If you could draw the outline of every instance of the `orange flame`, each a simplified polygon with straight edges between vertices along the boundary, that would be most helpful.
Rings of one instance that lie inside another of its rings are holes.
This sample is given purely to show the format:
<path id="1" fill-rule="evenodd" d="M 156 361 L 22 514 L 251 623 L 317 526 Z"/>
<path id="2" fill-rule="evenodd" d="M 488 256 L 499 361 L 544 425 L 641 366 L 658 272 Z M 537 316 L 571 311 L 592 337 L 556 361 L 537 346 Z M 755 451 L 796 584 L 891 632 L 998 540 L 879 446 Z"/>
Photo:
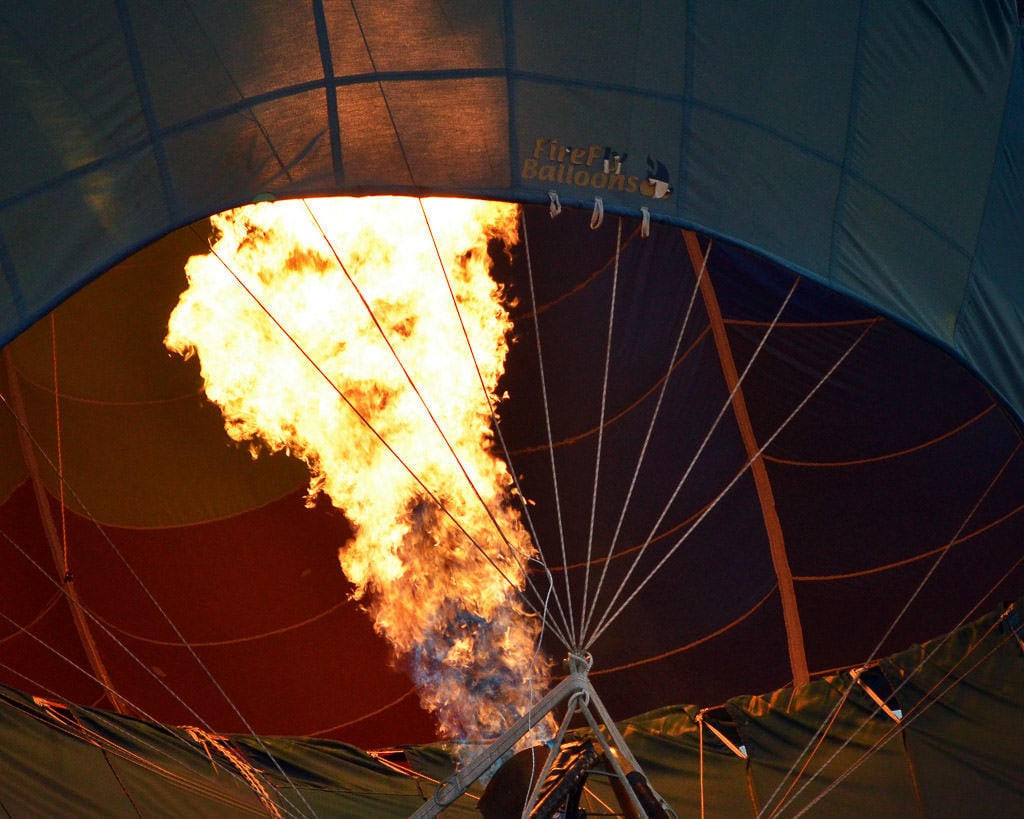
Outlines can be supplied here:
<path id="1" fill-rule="evenodd" d="M 228 435 L 258 451 L 287 451 L 308 463 L 311 497 L 323 492 L 354 523 L 355 537 L 339 549 L 340 563 L 375 622 L 418 684 L 423 705 L 437 715 L 442 735 L 473 740 L 498 735 L 542 692 L 550 664 L 536 649 L 540 623 L 520 606 L 526 562 L 536 554 L 512 500 L 513 482 L 504 461 L 494 456 L 490 411 L 481 380 L 495 405 L 512 323 L 489 271 L 488 240 L 497 238 L 509 245 L 517 240 L 516 206 L 460 200 L 425 200 L 433 240 L 416 199 L 376 198 L 299 201 L 247 206 L 212 218 L 217 237 L 211 255 L 192 257 L 186 268 L 189 283 L 169 321 L 166 347 L 184 356 L 199 355 L 207 397 L 221 407 Z"/>

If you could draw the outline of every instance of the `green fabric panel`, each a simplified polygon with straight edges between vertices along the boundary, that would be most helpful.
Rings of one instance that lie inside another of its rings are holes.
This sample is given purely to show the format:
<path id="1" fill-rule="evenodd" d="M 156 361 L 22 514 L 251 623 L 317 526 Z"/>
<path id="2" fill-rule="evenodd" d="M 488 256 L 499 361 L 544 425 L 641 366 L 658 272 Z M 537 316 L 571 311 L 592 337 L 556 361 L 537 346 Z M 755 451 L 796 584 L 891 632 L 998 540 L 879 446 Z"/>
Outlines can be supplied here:
<path id="1" fill-rule="evenodd" d="M 708 729 L 704 729 L 702 741 L 696 717 L 698 709 L 694 706 L 664 708 L 630 720 L 621 726 L 625 740 L 638 759 L 655 790 L 673 806 L 681 816 L 701 816 L 701 779 L 703 775 L 703 809 L 706 816 L 738 817 L 754 816 L 756 812 L 749 794 L 746 761 L 735 755 Z M 701 761 L 701 745 L 703 741 L 703 765 Z"/>
<path id="2" fill-rule="evenodd" d="M 356 748 L 341 743 L 324 740 L 265 737 L 258 739 L 236 735 L 231 738 L 251 764 L 262 770 L 281 793 L 297 805 L 300 813 L 308 814 L 300 800 L 296 797 L 282 774 L 282 769 L 317 816 L 361 817 L 387 819 L 398 816 L 405 816 L 415 811 L 432 792 L 431 785 L 415 778 L 396 773 Z M 452 816 L 479 816 L 474 810 L 457 807 L 449 811 Z"/>
<path id="3" fill-rule="evenodd" d="M 0 687 L 0 808 L 13 816 L 265 816 L 269 812 L 235 766 L 213 745 L 193 741 L 183 729 L 167 727 L 87 708 L 47 710 L 22 693 Z M 412 813 L 430 793 L 417 779 L 393 772 L 363 752 L 341 743 L 306 738 L 221 736 L 257 774 L 279 808 L 287 814 L 390 819 Z M 478 816 L 472 808 L 458 806 L 445 815 Z"/>
<path id="4" fill-rule="evenodd" d="M 450 751 L 444 746 L 440 744 L 433 745 L 413 746 L 406 746 L 402 748 L 408 764 L 412 769 L 432 779 L 440 781 L 451 775 L 455 768 L 455 760 Z"/>
<path id="5" fill-rule="evenodd" d="M 154 816 L 265 815 L 265 810 L 228 764 L 215 770 L 203 751 L 185 738 L 183 732 L 89 709 L 56 709 L 59 722 L 27 696 L 6 688 L 0 688 L 0 766 L 5 774 L 0 779 L 0 805 L 10 816 Z"/>
<path id="6" fill-rule="evenodd" d="M 622 722 L 619 728 L 655 790 L 682 815 L 700 815 L 701 742 L 695 718 L 698 709 L 693 706 L 672 706 Z M 747 789 L 746 762 L 734 754 L 708 730 L 704 732 L 704 809 L 708 816 L 753 816 L 755 812 Z M 443 745 L 403 747 L 408 764 L 415 770 L 437 780 L 446 779 L 453 771 L 453 760 Z M 612 806 L 617 804 L 615 795 L 605 776 L 594 774 L 588 778 L 588 787 L 597 798 Z M 479 796 L 483 788 L 478 782 L 470 791 Z M 574 731 L 579 738 L 592 736 L 589 731 Z M 599 803 L 593 802 L 594 815 L 601 815 Z M 470 805 L 473 799 L 466 797 L 461 801 Z"/>
<path id="7" fill-rule="evenodd" d="M 1024 808 L 1019 769 L 1024 734 L 1017 728 L 1024 703 L 1024 664 L 1020 646 L 996 613 L 954 633 L 949 639 L 914 648 L 883 661 L 882 667 L 894 688 L 905 719 L 898 725 L 880 713 L 862 689 L 855 686 L 786 802 L 788 813 L 810 806 L 809 814 L 821 816 L 1019 816 Z M 10 814 L 133 815 L 136 807 L 144 815 L 241 815 L 260 806 L 254 793 L 234 774 L 237 769 L 215 750 L 212 758 L 182 731 L 86 708 L 47 710 L 19 692 L 0 688 L 0 758 L 6 775 L 0 779 L 0 803 Z M 847 673 L 758 697 L 737 697 L 726 704 L 750 759 L 742 761 L 706 730 L 703 745 L 704 815 L 753 816 L 762 808 L 839 701 L 851 678 Z M 296 789 L 317 815 L 369 817 L 407 816 L 434 792 L 431 781 L 402 775 L 353 747 L 328 740 L 233 735 L 228 739 L 249 765 L 260 772 L 270 791 L 299 805 Z M 666 708 L 624 722 L 619 726 L 655 789 L 684 816 L 700 814 L 701 758 L 696 706 Z M 448 776 L 454 767 L 449 745 L 439 744 L 402 748 L 407 766 L 436 781 Z M 446 815 L 475 816 L 474 798 L 462 798 Z M 595 775 L 589 783 L 600 798 L 613 805 L 610 787 Z M 934 688 L 940 692 L 937 707 L 919 708 Z M 845 777 L 831 793 L 823 791 L 841 776 Z"/>
<path id="8" fill-rule="evenodd" d="M 1021 775 L 1021 761 L 1024 757 L 1024 658 L 1021 647 L 1005 624 L 995 624 L 999 614 L 993 614 L 951 635 L 913 648 L 885 660 L 882 666 L 904 711 L 906 744 L 920 790 L 925 816 L 1024 816 L 1024 780 Z"/>
<path id="9" fill-rule="evenodd" d="M 891 733 L 892 719 L 883 715 L 872 716 L 875 707 L 862 690 L 854 688 L 803 773 L 803 750 L 817 741 L 815 734 L 837 705 L 850 681 L 847 675 L 816 680 L 798 689 L 783 689 L 766 696 L 733 698 L 726 706 L 736 723 L 749 754 L 751 778 L 759 810 L 775 810 L 782 803 L 790 814 L 804 808 L 855 765 L 860 766 L 811 808 L 809 816 L 861 817 L 875 813 L 891 816 L 914 816 L 916 812 L 912 778 L 899 733 Z M 880 802 L 880 794 L 884 794 L 884 807 Z M 799 775 L 794 779 L 791 768 Z"/>

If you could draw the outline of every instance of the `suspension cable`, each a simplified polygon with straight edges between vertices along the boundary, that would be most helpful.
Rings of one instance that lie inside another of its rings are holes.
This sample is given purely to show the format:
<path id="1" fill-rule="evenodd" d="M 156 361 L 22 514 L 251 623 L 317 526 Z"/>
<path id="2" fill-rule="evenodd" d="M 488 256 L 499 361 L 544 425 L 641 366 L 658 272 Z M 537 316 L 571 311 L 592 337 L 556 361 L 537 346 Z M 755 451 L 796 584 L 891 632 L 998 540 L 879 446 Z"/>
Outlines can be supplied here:
<path id="1" fill-rule="evenodd" d="M 871 663 L 877 656 L 884 644 L 949 552 L 949 547 L 940 551 L 899 612 L 874 647 L 864 665 Z M 1024 442 L 1018 442 L 977 499 L 950 539 L 950 544 L 955 543 L 1023 446 Z M 776 797 L 783 784 L 791 775 L 811 745 L 823 731 L 824 724 L 818 730 L 771 794 L 762 809 L 762 815 Z M 819 773 L 848 743 L 854 737 L 850 736 L 833 754 L 811 779 Z M 843 701 L 841 701 L 833 708 L 833 714 L 825 721 L 830 724 Z M 846 697 L 856 683 L 852 678 L 846 689 Z M 900 683 L 900 688 L 910 679 L 909 678 Z M 794 798 L 802 792 L 806 784 L 794 796 Z M 969 614 L 960 621 L 961 626 Z"/>
<path id="2" fill-rule="evenodd" d="M 568 565 L 562 513 L 554 448 L 541 339 L 528 232 L 525 214 L 521 214 L 521 221 L 526 260 L 528 283 L 533 315 L 534 330 L 542 395 L 542 403 L 544 411 L 556 514 L 563 567 Z M 569 620 L 569 634 L 575 634 L 573 610 L 568 571 L 564 571 L 563 576 L 567 598 L 566 603 Z"/>
<path id="3" fill-rule="evenodd" d="M 128 698 L 110 688 L 109 684 L 36 634 L 26 629 L 23 633 L 45 649 L 105 690 L 108 695 L 116 695 L 141 716 L 162 729 L 191 751 L 197 750 L 140 706 Z M 89 609 L 83 606 L 82 611 L 105 632 L 118 646 L 159 684 L 187 711 L 209 729 L 212 730 L 203 718 L 129 648 L 122 643 Z M 16 541 L 6 531 L 0 531 L 0 535 L 11 545 L 38 571 L 49 581 L 59 586 L 58 582 Z M 0 610 L 0 617 L 18 629 L 20 624 Z M 294 808 L 289 799 L 282 793 L 281 798 Z M 25 677 L 21 672 L 15 672 L 20 676 Z"/>
<path id="4" fill-rule="evenodd" d="M 677 336 L 673 350 L 669 358 L 667 370 L 661 381 L 654 409 L 645 434 L 612 538 L 602 568 L 598 583 L 593 595 L 585 623 L 582 629 L 585 636 L 595 613 L 606 576 L 639 476 L 667 390 L 669 381 L 676 365 L 682 343 L 689 325 L 701 281 L 706 272 L 707 262 L 711 249 L 710 241 L 686 309 L 680 330 Z M 640 549 L 645 548 L 642 543 Z"/>
<path id="5" fill-rule="evenodd" d="M 542 596 L 520 559 L 520 549 L 512 544 L 470 476 L 467 469 L 402 359 L 393 345 L 372 307 L 341 258 L 339 253 L 306 199 L 302 199 L 303 204 L 312 221 L 327 245 L 339 267 L 366 311 L 370 319 L 445 445 L 465 479 L 472 492 L 479 502 L 501 540 L 508 549 L 512 558 L 522 573 L 525 581 L 541 601 Z M 291 334 L 285 333 L 286 337 L 298 347 L 298 342 Z M 474 540 L 474 545 L 482 552 L 484 548 Z M 264 312 L 269 309 L 257 300 Z M 518 585 L 513 582 L 512 587 L 519 593 Z M 431 239 L 434 232 L 430 231 Z M 311 358 L 304 352 L 307 359 Z"/>
<path id="6" fill-rule="evenodd" d="M 492 425 L 498 438 L 514 486 L 537 554 L 533 559 L 541 566 L 548 580 L 548 590 L 545 597 L 545 610 L 554 584 L 554 579 L 539 543 L 539 540 L 526 497 L 523 491 L 501 428 L 500 422 L 490 392 L 486 387 L 483 377 L 454 289 L 441 253 L 422 198 L 417 198 L 418 202 L 441 270 L 457 317 L 485 399 L 488 407 Z M 559 597 L 555 595 L 554 600 L 561 616 L 564 632 L 569 633 L 569 625 Z"/>
<path id="7" fill-rule="evenodd" d="M 485 559 L 517 594 L 521 591 L 517 585 L 495 561 L 446 506 L 436 493 L 432 491 L 412 468 L 387 441 L 311 355 L 285 327 L 241 277 L 215 249 L 211 248 L 211 253 L 231 276 L 265 314 L 268 318 L 323 379 L 360 421 L 408 473 L 440 511 L 446 515 Z M 529 598 L 523 597 L 524 601 L 534 613 L 539 614 L 537 607 Z M 553 627 L 552 632 L 560 636 L 560 631 Z M 563 635 L 559 638 L 564 644 L 568 642 Z"/>
<path id="8" fill-rule="evenodd" d="M 723 403 L 719 411 L 670 496 L 640 549 L 635 556 L 629 568 L 607 606 L 604 615 L 595 628 L 595 634 L 589 638 L 587 644 L 588 649 L 599 633 L 604 631 L 609 613 L 625 589 L 631 576 L 638 566 L 646 550 L 684 485 L 687 481 L 721 421 L 754 364 L 795 291 L 800 279 L 796 278 L 777 311 L 772 322 L 765 331 L 745 367 Z M 745 466 L 728 485 L 726 491 L 750 468 L 761 452 L 747 459 Z M 707 515 L 723 495 L 721 494 L 716 499 L 684 534 L 684 539 Z"/>
<path id="9" fill-rule="evenodd" d="M 942 683 L 949 679 L 957 668 L 980 647 L 982 643 L 1003 620 L 1007 616 L 1005 611 L 1002 616 L 996 618 L 986 631 L 970 649 L 926 691 L 919 702 L 904 717 L 899 723 L 894 723 L 868 748 L 864 750 L 859 758 L 852 763 L 796 814 L 795 819 L 805 813 L 864 764 L 899 732 L 904 730 L 933 707 L 941 702 L 942 697 L 1012 639 L 1012 632 L 1003 635 L 990 650 L 964 672 L 949 682 L 938 696 L 932 696 Z M 877 706 L 861 725 L 819 769 L 811 779 L 818 775 L 855 736 L 868 721 L 881 712 L 881 707 Z M 935 648 L 910 674 L 905 677 L 893 692 L 894 695 L 919 672 L 939 648 Z M 793 802 L 811 782 L 807 781 L 793 797 Z M 942 640 L 937 642 L 944 643 L 962 624 L 962 620 L 960 625 Z M 781 804 L 772 816 L 776 816 L 786 807 Z"/>
<path id="10" fill-rule="evenodd" d="M 590 575 L 601 463 L 606 414 L 608 388 L 618 280 L 621 251 L 622 227 L 622 218 L 620 215 L 617 226 L 615 256 L 609 305 L 608 329 L 601 394 L 600 412 L 589 525 L 586 556 L 584 584 L 581 600 L 580 623 L 580 632 L 576 635 L 579 642 L 583 642 L 587 610 L 587 600 L 589 592 Z M 565 573 L 568 574 L 569 568 L 566 564 Z"/>
<path id="11" fill-rule="evenodd" d="M 544 608 L 546 612 L 554 583 L 554 579 L 542 550 L 526 497 L 523 491 L 501 428 L 490 392 L 486 387 L 468 332 L 464 319 L 433 230 L 427 215 L 423 199 L 417 198 L 419 203 L 435 253 L 453 303 L 453 308 L 457 317 L 484 396 L 487 403 L 492 424 L 499 441 L 524 515 L 537 553 L 532 559 L 541 566 L 548 581 L 548 590 L 545 594 Z M 555 594 L 554 601 L 561 617 L 564 633 L 569 634 L 569 625 L 559 597 Z"/>
<path id="12" fill-rule="evenodd" d="M 619 606 L 613 613 L 607 613 L 589 639 L 585 648 L 589 650 L 592 645 L 631 602 L 718 504 L 745 473 L 750 469 L 751 465 L 774 441 L 860 343 L 873 325 L 869 325 L 854 339 L 851 344 L 783 421 L 752 457 L 748 459 L 736 474 L 652 569 L 635 589 Z"/>

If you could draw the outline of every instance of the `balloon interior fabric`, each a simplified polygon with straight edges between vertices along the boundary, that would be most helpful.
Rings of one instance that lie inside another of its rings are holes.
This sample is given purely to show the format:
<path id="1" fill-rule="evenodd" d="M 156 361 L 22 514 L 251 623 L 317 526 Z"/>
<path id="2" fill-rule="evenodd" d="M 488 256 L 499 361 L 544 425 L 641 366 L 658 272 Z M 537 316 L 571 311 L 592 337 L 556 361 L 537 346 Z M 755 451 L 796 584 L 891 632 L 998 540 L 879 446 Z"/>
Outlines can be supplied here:
<path id="1" fill-rule="evenodd" d="M 559 594 L 568 586 L 578 607 L 589 565 L 591 592 L 605 567 L 605 589 L 617 588 L 659 518 L 629 590 L 657 564 L 666 561 L 594 646 L 594 682 L 616 719 L 686 701 L 709 707 L 793 682 L 795 670 L 770 530 L 714 335 L 723 327 L 751 427 L 762 446 L 808 670 L 815 675 L 873 660 L 978 616 L 1021 591 L 1024 478 L 1019 433 L 991 395 L 942 351 L 848 300 L 741 249 L 656 224 L 645 238 L 639 222 L 610 217 L 594 231 L 588 213 L 532 208 L 525 215 L 536 307 L 529 298 L 525 242 L 509 257 L 495 247 L 496 273 L 514 304 L 515 334 L 503 387 L 500 427 L 526 497 L 540 499 L 530 512 Z M 432 723 L 350 593 L 334 554 L 349 532 L 343 516 L 326 503 L 307 510 L 302 501 L 306 470 L 285 457 L 255 460 L 227 439 L 219 415 L 203 398 L 196 362 L 169 357 L 161 342 L 189 253 L 202 251 L 205 233 L 184 229 L 115 268 L 7 347 L 5 396 L 21 415 L 5 414 L 7 501 L 0 510 L 5 538 L 3 681 L 46 698 L 106 706 L 175 725 L 205 724 L 222 731 L 333 738 L 372 748 L 433 739 Z M 549 407 L 569 570 L 561 561 L 544 411 Z M 823 720 L 839 683 L 797 688 Z M 86 623 L 78 627 L 60 582 L 65 558 Z M 106 697 L 79 629 L 86 630 L 116 695 Z M 603 390 L 607 394 L 597 506 L 592 501 Z M 52 554 L 44 531 L 48 519 L 69 551 Z M 647 436 L 649 441 L 624 517 L 623 505 Z M 609 327 L 613 342 L 606 389 L 603 374 Z M 542 342 L 545 378 L 538 377 L 536 333 Z M 63 461 L 64 506 L 53 466 Z M 587 549 L 591 510 L 596 508 L 592 549 Z M 1019 661 L 1013 641 L 1000 650 Z M 620 528 L 612 560 L 605 553 Z M 565 651 L 549 638 L 551 656 Z"/>
<path id="2" fill-rule="evenodd" d="M 751 816 L 776 806 L 779 790 L 797 794 L 785 807 L 829 816 L 898 815 L 1016 815 L 1020 806 L 1019 780 L 1020 732 L 1007 729 L 1018 721 L 1022 700 L 1019 638 L 1019 603 L 1007 618 L 990 614 L 938 643 L 928 643 L 885 659 L 870 691 L 896 689 L 887 714 L 847 674 L 823 678 L 800 690 L 730 699 L 725 709 L 701 715 L 695 707 L 668 707 L 622 724 L 627 740 L 656 788 L 682 815 Z M 415 810 L 452 769 L 453 757 L 441 745 L 418 746 L 372 755 L 334 741 L 280 737 L 222 736 L 153 724 L 99 710 L 62 704 L 0 688 L 0 740 L 7 756 L 0 800 L 10 815 L 72 814 L 82 816 L 142 813 L 146 816 L 303 814 L 392 818 Z M 841 701 L 827 735 L 809 761 L 815 777 L 792 777 L 792 771 L 808 763 L 803 753 L 824 715 Z M 615 799 L 606 783 L 593 776 L 587 804 L 596 816 Z M 477 788 L 444 814 L 476 817 Z"/>
<path id="3" fill-rule="evenodd" d="M 826 803 L 862 816 L 864 792 L 890 793 L 889 814 L 962 803 L 1003 815 L 1022 812 L 1019 732 L 1021 659 L 1015 600 L 1024 592 L 1024 471 L 1019 423 L 1024 414 L 1024 53 L 1018 8 L 1008 0 L 949 4 L 645 2 L 631 5 L 514 2 L 244 4 L 88 0 L 74 3 L 10 2 L 1 9 L 0 340 L 3 347 L 0 482 L 0 681 L 9 686 L 1 713 L 4 809 L 14 814 L 67 798 L 70 812 L 211 797 L 221 809 L 329 813 L 306 789 L 359 794 L 339 811 L 380 816 L 413 809 L 432 792 L 407 772 L 443 777 L 451 762 L 435 746 L 410 746 L 398 764 L 352 751 L 435 739 L 409 678 L 368 624 L 336 562 L 351 525 L 326 503 L 304 508 L 305 468 L 284 455 L 256 460 L 227 442 L 219 412 L 204 399 L 196 365 L 170 357 L 161 344 L 189 255 L 208 250 L 208 215 L 252 201 L 341 194 L 469 195 L 525 203 L 521 244 L 492 254 L 515 320 L 499 424 L 553 582 L 547 609 L 592 625 L 593 682 L 616 719 L 631 717 L 653 779 L 678 808 L 694 808 L 708 746 L 723 760 L 708 791 L 724 811 L 808 805 L 833 773 L 808 781 L 792 775 L 823 724 L 851 784 Z M 128 783 L 121 768 L 134 743 L 171 750 L 173 772 Z M 941 700 L 891 738 L 868 689 L 897 712 Z M 218 786 L 195 785 L 191 772 L 216 758 Z M 566 651 L 548 632 L 544 650 L 559 660 Z M 870 664 L 863 688 L 844 670 Z M 876 756 L 854 755 L 880 737 Z M 947 676 L 975 681 L 946 690 Z"/>

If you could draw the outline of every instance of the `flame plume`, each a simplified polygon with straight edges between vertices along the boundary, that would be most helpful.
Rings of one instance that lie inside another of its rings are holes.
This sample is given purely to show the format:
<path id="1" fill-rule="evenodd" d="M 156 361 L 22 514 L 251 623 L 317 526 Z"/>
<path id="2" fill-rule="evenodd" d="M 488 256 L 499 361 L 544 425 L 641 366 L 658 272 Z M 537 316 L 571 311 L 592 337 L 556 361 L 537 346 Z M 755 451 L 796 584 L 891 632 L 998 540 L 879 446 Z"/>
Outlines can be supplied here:
<path id="1" fill-rule="evenodd" d="M 541 624 L 519 604 L 526 562 L 536 554 L 512 501 L 513 481 L 503 460 L 494 456 L 490 412 L 480 379 L 496 404 L 495 388 L 503 369 L 511 323 L 489 270 L 488 241 L 494 237 L 510 245 L 517 240 L 516 206 L 460 200 L 428 200 L 424 203 L 465 327 L 463 331 L 418 202 L 408 198 L 316 200 L 304 202 L 251 205 L 213 217 L 216 238 L 211 255 L 191 257 L 186 268 L 189 284 L 170 318 L 166 346 L 177 354 L 199 357 L 207 397 L 221 408 L 228 434 L 254 452 L 283 450 L 303 459 L 310 469 L 310 499 L 322 493 L 353 522 L 354 538 L 339 548 L 340 564 L 376 625 L 418 686 L 422 704 L 436 715 L 442 736 L 475 740 L 500 734 L 542 691 L 550 664 L 535 648 Z M 479 369 L 479 375 L 466 343 L 467 334 Z"/>

